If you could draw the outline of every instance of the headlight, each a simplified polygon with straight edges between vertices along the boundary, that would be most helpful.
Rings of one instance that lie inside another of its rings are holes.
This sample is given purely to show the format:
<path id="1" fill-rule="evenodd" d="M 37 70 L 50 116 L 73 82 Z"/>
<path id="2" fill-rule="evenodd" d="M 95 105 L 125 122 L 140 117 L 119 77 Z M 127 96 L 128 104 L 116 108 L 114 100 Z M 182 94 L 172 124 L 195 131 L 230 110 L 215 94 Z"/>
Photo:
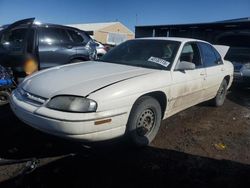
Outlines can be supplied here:
<path id="1" fill-rule="evenodd" d="M 61 111 L 72 112 L 77 112 L 81 113 L 86 112 L 95 112 L 97 108 L 97 103 L 94 101 L 93 100 L 78 96 L 56 96 L 49 101 L 46 106 L 49 108 Z"/>
<path id="2" fill-rule="evenodd" d="M 243 68 L 246 69 L 250 69 L 250 63 L 245 63 L 247 64 L 244 64 Z"/>

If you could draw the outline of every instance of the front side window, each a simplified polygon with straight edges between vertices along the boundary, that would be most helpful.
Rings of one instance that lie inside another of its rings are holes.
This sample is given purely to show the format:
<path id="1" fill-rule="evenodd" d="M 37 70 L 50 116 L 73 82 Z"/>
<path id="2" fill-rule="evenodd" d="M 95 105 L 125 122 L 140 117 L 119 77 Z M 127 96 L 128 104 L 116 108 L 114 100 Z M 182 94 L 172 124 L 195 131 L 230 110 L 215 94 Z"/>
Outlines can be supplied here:
<path id="1" fill-rule="evenodd" d="M 118 64 L 122 64 L 126 65 L 142 67 L 147 68 L 159 69 L 170 70 L 175 57 L 181 43 L 176 41 L 160 40 L 148 40 L 144 39 L 142 40 L 133 40 L 127 41 L 121 44 L 114 48 L 102 57 L 101 61 Z"/>
<path id="2" fill-rule="evenodd" d="M 202 65 L 200 55 L 199 49 L 196 43 L 189 43 L 185 44 L 182 50 L 180 58 L 180 61 L 184 61 L 188 62 L 193 63 L 197 66 L 195 67 L 198 68 L 202 67 Z"/>
<path id="3" fill-rule="evenodd" d="M 202 52 L 202 59 L 205 66 L 208 67 L 214 66 L 218 65 L 219 61 L 218 60 L 218 56 L 217 58 L 213 48 L 212 49 L 211 45 L 204 43 L 199 43 L 200 48 Z"/>
<path id="4" fill-rule="evenodd" d="M 25 40 L 27 29 L 25 28 L 19 28 L 21 29 L 17 29 L 7 30 L 2 32 L 0 38 L 0 47 L 4 48 L 4 49 L 16 52 L 21 52 L 25 46 Z"/>

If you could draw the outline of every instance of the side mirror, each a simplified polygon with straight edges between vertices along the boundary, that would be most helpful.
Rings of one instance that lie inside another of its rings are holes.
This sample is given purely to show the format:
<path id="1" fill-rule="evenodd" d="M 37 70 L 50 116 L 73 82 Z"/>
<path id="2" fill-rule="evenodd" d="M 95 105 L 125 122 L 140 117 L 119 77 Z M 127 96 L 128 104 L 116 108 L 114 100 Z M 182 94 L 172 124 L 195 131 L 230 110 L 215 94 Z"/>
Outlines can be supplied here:
<path id="1" fill-rule="evenodd" d="M 180 61 L 177 65 L 175 69 L 176 70 L 182 71 L 189 70 L 194 70 L 196 66 L 195 65 L 195 64 L 190 62 L 184 61 Z"/>

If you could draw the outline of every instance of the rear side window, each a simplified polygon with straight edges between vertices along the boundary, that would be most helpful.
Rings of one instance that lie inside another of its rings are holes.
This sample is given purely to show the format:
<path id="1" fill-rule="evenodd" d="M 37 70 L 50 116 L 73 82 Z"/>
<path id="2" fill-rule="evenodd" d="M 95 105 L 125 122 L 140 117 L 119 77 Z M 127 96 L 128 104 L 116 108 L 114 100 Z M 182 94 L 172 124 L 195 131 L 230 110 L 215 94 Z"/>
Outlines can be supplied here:
<path id="1" fill-rule="evenodd" d="M 202 57 L 203 63 L 205 66 L 205 67 L 209 67 L 218 65 L 218 56 L 217 58 L 213 48 L 208 44 L 204 43 L 199 43 L 199 47 L 200 47 L 202 53 Z"/>
<path id="2" fill-rule="evenodd" d="M 47 28 L 41 28 L 40 31 L 39 41 L 43 43 L 51 45 L 51 44 L 62 43 L 67 43 L 71 42 L 68 34 L 64 29 L 58 28 L 49 27 Z"/>
<path id="3" fill-rule="evenodd" d="M 84 42 L 84 38 L 80 35 L 82 34 L 74 30 L 67 30 L 71 38 L 74 43 L 83 43 Z"/>
<path id="4" fill-rule="evenodd" d="M 213 52 L 214 51 L 216 58 L 217 64 L 222 64 L 223 62 L 221 56 L 217 50 L 213 47 L 212 48 Z"/>

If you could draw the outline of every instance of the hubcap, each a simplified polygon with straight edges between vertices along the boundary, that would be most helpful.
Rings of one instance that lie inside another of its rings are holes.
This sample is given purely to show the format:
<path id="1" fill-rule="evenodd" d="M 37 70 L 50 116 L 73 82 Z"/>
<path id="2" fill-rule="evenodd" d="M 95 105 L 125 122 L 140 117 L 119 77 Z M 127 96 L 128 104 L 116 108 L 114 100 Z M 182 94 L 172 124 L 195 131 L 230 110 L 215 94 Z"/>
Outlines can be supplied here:
<path id="1" fill-rule="evenodd" d="M 138 135 L 140 136 L 144 136 L 149 135 L 152 131 L 155 124 L 155 114 L 153 110 L 151 109 L 147 109 L 143 111 L 140 115 L 137 121 L 136 130 Z"/>
<path id="2" fill-rule="evenodd" d="M 6 104 L 8 102 L 9 96 L 7 93 L 3 92 L 1 92 L 0 97 L 0 103 L 2 104 Z"/>
<path id="3" fill-rule="evenodd" d="M 224 87 L 221 87 L 218 93 L 219 97 L 219 99 L 223 99 L 225 95 L 225 91 Z"/>
<path id="4" fill-rule="evenodd" d="M 5 96 L 0 96 L 0 101 L 4 102 L 8 100 L 9 99 Z"/>

